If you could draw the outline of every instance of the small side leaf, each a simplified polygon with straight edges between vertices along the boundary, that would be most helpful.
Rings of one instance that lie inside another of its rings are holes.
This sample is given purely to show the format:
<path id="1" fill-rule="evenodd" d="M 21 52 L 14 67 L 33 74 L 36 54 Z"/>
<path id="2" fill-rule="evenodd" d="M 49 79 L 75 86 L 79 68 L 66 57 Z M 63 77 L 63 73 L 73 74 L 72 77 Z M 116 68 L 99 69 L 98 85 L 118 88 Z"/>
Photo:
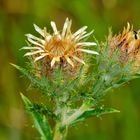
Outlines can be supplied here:
<path id="1" fill-rule="evenodd" d="M 53 90 L 51 82 L 46 78 L 48 77 L 43 77 L 39 79 L 39 78 L 34 75 L 28 70 L 17 65 L 11 63 L 11 65 L 21 72 L 24 76 L 28 78 L 31 82 L 32 87 L 38 88 L 43 94 L 46 94 L 50 96 L 54 94 L 51 94 L 54 92 L 51 90 Z"/>
<path id="2" fill-rule="evenodd" d="M 112 108 L 108 108 L 98 107 L 100 108 L 90 109 L 86 111 L 74 121 L 73 120 L 72 125 L 79 122 L 83 121 L 90 117 L 97 116 L 98 117 L 105 114 L 116 113 L 121 112 L 117 110 Z"/>
<path id="3" fill-rule="evenodd" d="M 45 140 L 52 140 L 52 135 L 51 128 L 50 128 L 47 120 L 45 116 L 41 115 L 40 113 L 34 112 L 30 112 L 30 114 L 31 114 L 34 121 L 35 126 L 41 135 L 42 139 Z M 33 106 L 32 105 L 32 104 L 29 99 L 22 94 L 21 95 L 21 96 L 25 104 L 27 109 Z"/>

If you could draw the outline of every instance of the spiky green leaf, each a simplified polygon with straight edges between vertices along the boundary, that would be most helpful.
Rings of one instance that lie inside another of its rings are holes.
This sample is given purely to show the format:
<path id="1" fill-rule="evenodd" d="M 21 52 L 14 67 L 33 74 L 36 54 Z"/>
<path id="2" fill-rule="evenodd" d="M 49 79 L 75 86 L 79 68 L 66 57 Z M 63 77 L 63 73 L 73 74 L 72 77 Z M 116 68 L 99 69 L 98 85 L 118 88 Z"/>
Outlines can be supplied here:
<path id="1" fill-rule="evenodd" d="M 98 117 L 105 114 L 116 113 L 120 112 L 119 111 L 115 109 L 111 108 L 106 108 L 100 107 L 98 108 L 90 109 L 86 111 L 74 121 L 73 120 L 72 125 L 76 123 L 81 122 L 85 120 L 90 117 L 97 116 Z"/>
<path id="2" fill-rule="evenodd" d="M 43 140 L 52 140 L 52 134 L 51 129 L 45 116 L 40 114 L 41 113 L 35 112 L 30 112 L 31 115 L 34 121 L 35 126 L 36 128 L 39 132 Z M 29 99 L 22 94 L 21 93 L 22 100 L 23 100 L 25 104 L 27 109 L 32 107 L 33 106 Z"/>
<path id="3" fill-rule="evenodd" d="M 49 95 L 53 95 L 53 86 L 50 80 L 46 79 L 48 78 L 46 77 L 39 78 L 37 77 L 28 70 L 17 65 L 13 64 L 10 64 L 17 69 L 26 77 L 31 81 L 31 85 L 35 88 L 39 89 L 42 93 L 51 96 Z"/>

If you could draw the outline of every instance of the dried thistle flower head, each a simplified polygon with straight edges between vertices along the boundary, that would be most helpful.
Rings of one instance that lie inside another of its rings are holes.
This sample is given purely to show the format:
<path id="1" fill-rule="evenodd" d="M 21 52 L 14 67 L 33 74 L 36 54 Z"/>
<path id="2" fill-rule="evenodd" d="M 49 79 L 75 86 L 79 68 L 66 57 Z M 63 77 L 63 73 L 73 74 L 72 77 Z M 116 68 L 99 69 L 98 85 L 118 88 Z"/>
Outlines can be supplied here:
<path id="1" fill-rule="evenodd" d="M 71 65 L 72 67 L 76 67 L 75 66 L 74 62 L 75 60 L 80 63 L 85 64 L 85 62 L 80 58 L 81 56 L 80 54 L 83 52 L 93 54 L 98 54 L 98 52 L 92 50 L 84 49 L 83 47 L 96 45 L 96 43 L 94 42 L 87 42 L 81 41 L 85 38 L 89 36 L 94 32 L 92 31 L 88 33 L 85 31 L 87 28 L 87 26 L 85 26 L 81 28 L 77 31 L 75 33 L 71 33 L 71 27 L 72 21 L 67 18 L 65 22 L 61 33 L 59 30 L 58 32 L 55 22 L 52 21 L 51 24 L 53 30 L 53 34 L 48 33 L 46 30 L 46 28 L 42 29 L 38 27 L 38 26 L 34 24 L 34 27 L 37 32 L 43 37 L 41 38 L 36 37 L 31 34 L 28 34 L 26 35 L 28 40 L 32 45 L 33 46 L 26 46 L 21 49 L 26 49 L 31 51 L 25 54 L 25 56 L 34 56 L 34 62 L 35 62 L 44 58 L 48 59 L 49 62 L 50 60 L 50 66 L 53 67 L 54 67 L 55 63 L 64 61 Z"/>
<path id="2" fill-rule="evenodd" d="M 81 28 L 74 33 L 71 32 L 71 27 L 72 21 L 67 18 L 65 21 L 63 28 L 61 32 L 57 30 L 56 24 L 52 20 L 51 24 L 53 31 L 53 33 L 51 34 L 47 32 L 46 28 L 42 29 L 38 27 L 38 26 L 34 24 L 34 27 L 37 32 L 41 35 L 41 39 L 31 34 L 26 35 L 28 40 L 31 45 L 32 46 L 26 46 L 21 49 L 29 50 L 30 52 L 25 53 L 25 56 L 30 56 L 33 58 L 34 62 L 39 61 L 39 60 L 43 62 L 44 68 L 43 68 L 46 73 L 48 73 L 47 75 L 52 72 L 55 68 L 55 66 L 59 65 L 63 67 L 67 72 L 68 73 L 74 73 L 79 70 L 78 69 L 80 64 L 85 64 L 84 60 L 83 59 L 83 53 L 88 53 L 98 55 L 98 52 L 91 50 L 85 49 L 84 47 L 90 46 L 94 46 L 97 44 L 94 42 L 86 42 L 82 40 L 89 36 L 94 32 L 92 31 L 88 33 L 87 34 L 86 28 L 87 30 L 87 26 L 85 26 Z"/>
<path id="3" fill-rule="evenodd" d="M 138 31 L 134 31 L 132 25 L 131 27 L 129 23 L 128 22 L 126 29 L 124 26 L 123 32 L 118 34 L 119 35 L 112 36 L 111 32 L 108 38 L 109 45 L 111 54 L 112 55 L 115 50 L 118 49 L 120 50 L 121 54 L 120 61 L 123 63 L 127 63 L 129 61 L 134 61 L 134 68 L 139 67 L 140 67 L 140 30 Z"/>

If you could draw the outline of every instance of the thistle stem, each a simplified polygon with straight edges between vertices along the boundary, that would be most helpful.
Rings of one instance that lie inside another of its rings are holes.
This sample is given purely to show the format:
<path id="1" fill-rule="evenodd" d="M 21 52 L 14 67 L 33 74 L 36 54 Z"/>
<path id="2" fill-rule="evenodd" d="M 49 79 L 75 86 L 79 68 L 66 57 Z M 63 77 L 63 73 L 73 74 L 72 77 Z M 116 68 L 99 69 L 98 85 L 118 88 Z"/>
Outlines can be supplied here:
<path id="1" fill-rule="evenodd" d="M 56 123 L 55 130 L 53 140 L 65 140 L 67 133 L 67 128 L 66 128 L 62 130 L 61 131 L 61 127 L 59 123 L 57 125 Z"/>

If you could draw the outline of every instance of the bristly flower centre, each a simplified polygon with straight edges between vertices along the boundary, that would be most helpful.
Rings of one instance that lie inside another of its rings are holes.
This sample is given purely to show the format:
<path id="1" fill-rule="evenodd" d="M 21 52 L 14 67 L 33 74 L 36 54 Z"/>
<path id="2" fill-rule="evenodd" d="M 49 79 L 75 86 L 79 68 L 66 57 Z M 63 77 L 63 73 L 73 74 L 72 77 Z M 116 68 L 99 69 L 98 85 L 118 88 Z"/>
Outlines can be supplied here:
<path id="1" fill-rule="evenodd" d="M 67 39 L 63 39 L 63 40 L 58 37 L 59 36 L 54 36 L 47 44 L 46 42 L 45 49 L 48 53 L 49 51 L 50 57 L 54 58 L 52 57 L 58 57 L 58 58 L 62 57 L 66 55 L 73 55 L 75 51 L 75 45 L 71 40 Z"/>

